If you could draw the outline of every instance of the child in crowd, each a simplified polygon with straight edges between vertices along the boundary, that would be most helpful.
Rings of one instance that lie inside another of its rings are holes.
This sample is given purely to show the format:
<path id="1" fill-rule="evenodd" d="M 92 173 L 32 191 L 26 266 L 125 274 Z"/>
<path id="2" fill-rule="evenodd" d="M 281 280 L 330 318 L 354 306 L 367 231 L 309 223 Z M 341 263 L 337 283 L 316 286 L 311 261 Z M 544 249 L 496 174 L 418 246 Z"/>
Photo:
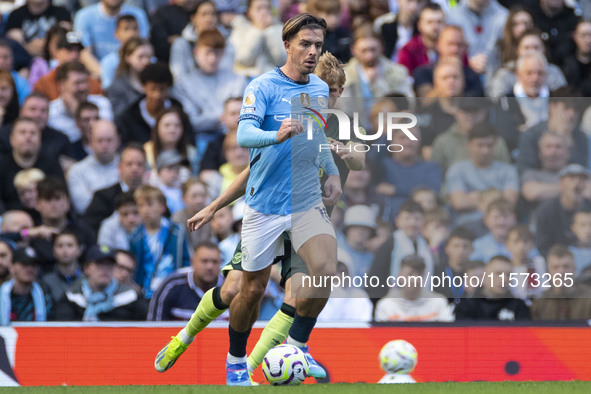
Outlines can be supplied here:
<path id="1" fill-rule="evenodd" d="M 140 38 L 140 33 L 138 23 L 135 17 L 129 14 L 125 14 L 118 17 L 116 23 L 116 29 L 114 35 L 119 42 L 121 46 L 128 40 L 133 37 Z M 115 77 L 115 72 L 119 64 L 120 59 L 118 51 L 107 54 L 101 61 L 101 80 L 102 88 L 106 90 L 112 83 Z M 114 108 L 115 112 L 118 112 L 123 109 Z"/>
<path id="2" fill-rule="evenodd" d="M 150 183 L 160 189 L 166 197 L 166 203 L 172 215 L 185 208 L 181 188 L 181 183 L 190 176 L 189 170 L 181 165 L 186 162 L 186 158 L 175 151 L 165 151 L 159 155 L 156 161 L 156 179 L 154 179 L 153 172 L 150 178 Z"/>
<path id="3" fill-rule="evenodd" d="M 573 254 L 575 261 L 576 269 L 575 276 L 578 276 L 585 267 L 591 265 L 591 211 L 587 210 L 580 210 L 575 213 L 571 226 L 571 230 L 575 236 L 576 240 L 576 244 L 568 247 Z"/>
<path id="4" fill-rule="evenodd" d="M 504 197 L 501 191 L 497 189 L 487 189 L 487 190 L 480 192 L 478 202 L 478 209 L 482 216 L 482 217 L 473 221 L 470 221 L 462 226 L 473 232 L 473 234 L 476 239 L 487 234 L 489 231 L 486 226 L 484 222 L 484 216 L 488 208 L 488 205 L 493 201 Z"/>
<path id="5" fill-rule="evenodd" d="M 115 249 L 129 250 L 129 238 L 131 234 L 141 223 L 141 218 L 139 214 L 138 207 L 131 192 L 127 192 L 119 195 L 115 199 L 115 204 L 116 210 L 111 216 L 102 222 L 99 231 L 98 240 L 98 244 L 105 245 Z"/>
<path id="6" fill-rule="evenodd" d="M 181 185 L 182 196 L 185 208 L 177 212 L 172 216 L 172 220 L 180 226 L 186 226 L 187 222 L 193 215 L 206 207 L 208 192 L 207 186 L 203 181 L 196 177 L 191 177 Z M 211 225 L 207 223 L 198 230 L 190 233 L 189 238 L 192 248 L 195 249 L 200 242 L 211 239 L 212 234 Z"/>
<path id="7" fill-rule="evenodd" d="M 462 283 L 456 286 L 452 280 L 456 276 L 463 276 L 469 261 L 469 257 L 473 250 L 473 244 L 474 238 L 471 232 L 463 227 L 456 227 L 451 233 L 445 244 L 444 248 L 445 254 L 442 258 L 443 260 L 436 271 L 436 276 L 440 277 L 449 277 L 451 286 L 446 284 L 439 287 L 436 291 L 447 297 L 451 303 L 458 303 L 464 295 L 465 287 Z"/>
<path id="8" fill-rule="evenodd" d="M 82 249 L 77 236 L 74 232 L 66 230 L 56 235 L 53 246 L 53 252 L 56 259 L 56 264 L 53 272 L 44 275 L 41 280 L 47 287 L 54 304 L 57 304 L 64 295 L 69 286 L 83 275 L 80 269 L 79 260 L 82 254 Z"/>
<path id="9" fill-rule="evenodd" d="M 440 261 L 440 256 L 443 250 L 445 242 L 449 235 L 450 227 L 450 217 L 447 211 L 441 208 L 436 208 L 430 211 L 426 211 L 424 221 L 424 226 L 422 232 L 423 237 L 427 240 L 434 260 L 434 265 L 437 267 Z"/>
<path id="10" fill-rule="evenodd" d="M 437 208 L 439 204 L 436 193 L 432 188 L 424 187 L 419 187 L 414 189 L 410 198 L 415 202 L 420 205 L 425 213 L 429 212 Z"/>
<path id="11" fill-rule="evenodd" d="M 513 267 L 512 272 L 517 274 L 518 282 L 516 286 L 509 284 L 512 294 L 517 298 L 521 298 L 529 305 L 531 299 L 539 297 L 544 289 L 541 285 L 536 285 L 536 282 L 542 282 L 542 276 L 546 271 L 544 258 L 540 256 L 535 246 L 534 237 L 526 225 L 517 225 L 510 229 L 507 236 L 506 247 L 510 254 L 511 263 Z M 537 274 L 537 280 L 532 274 Z M 529 275 L 520 275 L 525 273 Z"/>
<path id="12" fill-rule="evenodd" d="M 503 255 L 507 257 L 511 257 L 505 245 L 509 229 L 516 224 L 516 217 L 513 206 L 508 200 L 501 198 L 490 203 L 487 208 L 484 219 L 484 222 L 489 233 L 474 240 L 474 251 L 469 259 L 476 260 L 488 261 L 493 257 L 497 255 Z"/>
<path id="13" fill-rule="evenodd" d="M 143 223 L 132 233 L 130 240 L 130 250 L 137 258 L 137 268 L 135 280 L 141 286 L 145 297 L 150 298 L 153 292 L 167 275 L 182 267 L 190 266 L 191 253 L 184 226 L 179 226 L 163 216 L 167 209 L 165 196 L 159 189 L 148 185 L 142 185 L 133 193 Z"/>

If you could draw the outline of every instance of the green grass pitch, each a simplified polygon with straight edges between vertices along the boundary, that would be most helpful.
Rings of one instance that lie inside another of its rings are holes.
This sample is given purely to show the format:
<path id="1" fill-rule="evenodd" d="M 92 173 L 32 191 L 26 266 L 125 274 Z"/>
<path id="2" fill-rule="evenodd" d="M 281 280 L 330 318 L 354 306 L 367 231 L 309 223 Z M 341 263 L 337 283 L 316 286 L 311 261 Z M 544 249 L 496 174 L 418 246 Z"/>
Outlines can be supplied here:
<path id="1" fill-rule="evenodd" d="M 591 382 L 571 381 L 573 382 L 497 382 L 439 383 L 397 384 L 384 385 L 372 384 L 344 384 L 310 385 L 283 387 L 264 386 L 243 388 L 239 387 L 213 386 L 141 386 L 61 387 L 23 387 L 11 389 L 5 388 L 0 388 L 0 393 L 37 394 L 120 394 L 148 394 L 152 393 L 173 394 L 237 394 L 241 393 L 272 394 L 282 393 L 293 394 L 355 394 L 363 392 L 365 394 L 393 394 L 397 393 L 412 394 L 444 393 L 463 394 L 496 394 L 500 393 L 523 394 L 553 394 L 561 392 L 576 393 L 591 393 Z"/>

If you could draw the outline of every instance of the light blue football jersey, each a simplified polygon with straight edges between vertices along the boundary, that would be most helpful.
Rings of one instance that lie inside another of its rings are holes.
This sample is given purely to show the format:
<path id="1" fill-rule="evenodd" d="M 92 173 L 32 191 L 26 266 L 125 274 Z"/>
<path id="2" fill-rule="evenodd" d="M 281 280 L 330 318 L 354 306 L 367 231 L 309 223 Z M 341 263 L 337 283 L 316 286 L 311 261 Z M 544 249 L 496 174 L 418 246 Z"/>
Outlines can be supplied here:
<path id="1" fill-rule="evenodd" d="M 320 144 L 327 144 L 320 107 L 326 104 L 329 90 L 328 85 L 315 75 L 311 74 L 307 83 L 299 83 L 286 76 L 277 66 L 275 69 L 264 74 L 253 80 L 246 88 L 240 116 L 237 136 L 239 145 L 250 148 L 250 175 L 246 190 L 246 204 L 264 214 L 284 215 L 308 210 L 322 202 L 322 193 L 318 174 L 320 165 L 330 175 L 338 175 L 338 170 L 328 149 L 319 150 Z M 308 132 L 295 136 L 280 144 L 275 142 L 282 120 L 294 116 L 303 123 L 306 130 L 309 124 L 313 128 L 312 137 L 308 138 Z"/>

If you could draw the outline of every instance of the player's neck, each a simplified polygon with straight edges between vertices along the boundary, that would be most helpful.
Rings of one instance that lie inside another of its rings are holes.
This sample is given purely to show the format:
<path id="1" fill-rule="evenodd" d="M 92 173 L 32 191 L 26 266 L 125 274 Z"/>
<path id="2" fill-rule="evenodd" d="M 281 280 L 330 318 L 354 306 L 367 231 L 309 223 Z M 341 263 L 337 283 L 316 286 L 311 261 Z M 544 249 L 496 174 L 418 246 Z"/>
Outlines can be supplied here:
<path id="1" fill-rule="evenodd" d="M 289 78 L 296 82 L 300 82 L 305 83 L 309 81 L 309 74 L 302 74 L 297 71 L 290 63 L 287 63 L 282 67 L 279 69 Z"/>

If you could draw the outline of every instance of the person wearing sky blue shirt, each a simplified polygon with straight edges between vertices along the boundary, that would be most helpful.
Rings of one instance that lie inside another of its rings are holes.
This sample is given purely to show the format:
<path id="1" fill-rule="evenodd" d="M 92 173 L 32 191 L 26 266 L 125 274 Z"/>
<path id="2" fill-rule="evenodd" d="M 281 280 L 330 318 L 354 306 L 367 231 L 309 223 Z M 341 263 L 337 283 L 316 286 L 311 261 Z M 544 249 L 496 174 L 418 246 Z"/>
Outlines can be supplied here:
<path id="1" fill-rule="evenodd" d="M 137 20 L 141 38 L 148 38 L 149 34 L 149 23 L 146 14 L 143 10 L 133 6 L 123 5 L 123 0 L 102 0 L 100 3 L 89 6 L 82 9 L 77 12 L 74 20 L 74 30 L 82 33 L 82 43 L 85 48 L 82 59 L 93 74 L 100 74 L 100 60 L 109 53 L 117 51 L 120 45 L 114 34 L 116 27 L 116 21 L 118 16 L 124 14 L 129 14 L 134 16 Z"/>

